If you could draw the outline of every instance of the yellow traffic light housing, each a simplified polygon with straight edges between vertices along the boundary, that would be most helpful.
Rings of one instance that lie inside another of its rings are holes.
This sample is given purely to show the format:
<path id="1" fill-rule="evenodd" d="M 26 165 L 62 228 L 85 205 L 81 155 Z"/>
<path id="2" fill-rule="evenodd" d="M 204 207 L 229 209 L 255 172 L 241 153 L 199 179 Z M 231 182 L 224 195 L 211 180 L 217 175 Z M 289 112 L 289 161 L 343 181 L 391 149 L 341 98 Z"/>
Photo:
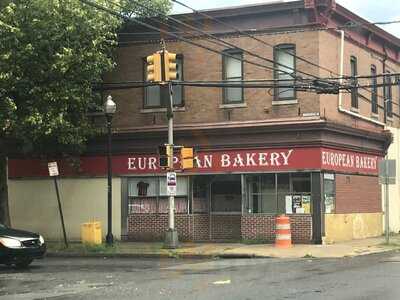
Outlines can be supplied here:
<path id="1" fill-rule="evenodd" d="M 194 168 L 194 153 L 193 148 L 186 148 L 184 147 L 180 149 L 181 155 L 181 168 L 184 169 L 190 169 Z"/>
<path id="2" fill-rule="evenodd" d="M 167 50 L 163 51 L 164 59 L 164 67 L 165 77 L 165 81 L 176 80 L 177 78 L 177 73 L 176 54 L 174 53 L 169 53 Z"/>
<path id="3" fill-rule="evenodd" d="M 148 56 L 147 57 L 146 62 L 147 60 L 147 81 L 152 82 L 159 82 L 162 80 L 161 75 L 161 54 L 157 52 L 152 55 Z"/>
<path id="4" fill-rule="evenodd" d="M 159 146 L 159 167 L 165 169 L 172 169 L 173 165 L 173 145 L 167 144 Z"/>

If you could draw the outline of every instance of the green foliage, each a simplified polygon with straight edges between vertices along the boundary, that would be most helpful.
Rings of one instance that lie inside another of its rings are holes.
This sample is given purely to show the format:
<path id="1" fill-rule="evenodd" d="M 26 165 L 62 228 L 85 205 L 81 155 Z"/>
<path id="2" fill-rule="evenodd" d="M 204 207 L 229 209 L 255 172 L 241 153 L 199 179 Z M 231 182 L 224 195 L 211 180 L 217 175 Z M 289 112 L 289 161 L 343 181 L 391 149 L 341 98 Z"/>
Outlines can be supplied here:
<path id="1" fill-rule="evenodd" d="M 100 97 L 92 92 L 92 83 L 101 81 L 101 75 L 115 67 L 112 55 L 116 45 L 117 33 L 122 21 L 109 13 L 100 11 L 77 0 L 14 0 L 0 7 L 0 139 L 13 138 L 22 141 L 27 151 L 34 150 L 39 153 L 54 152 L 77 152 L 85 142 L 87 137 L 94 131 L 87 117 L 88 108 L 101 102 Z M 101 5 L 128 14 L 141 15 L 142 11 L 129 0 L 91 0 Z M 168 0 L 140 0 L 163 12 L 171 8 Z M 117 2 L 121 6 L 114 6 Z"/>
<path id="2" fill-rule="evenodd" d="M 151 11 L 158 11 L 160 15 L 167 13 L 171 10 L 172 6 L 170 1 L 162 0 L 155 0 L 151 1 L 145 0 L 124 0 L 120 2 L 123 10 L 132 16 L 139 16 L 143 17 L 148 16 L 154 16 L 148 13 Z M 143 8 L 144 5 L 147 8 Z"/>

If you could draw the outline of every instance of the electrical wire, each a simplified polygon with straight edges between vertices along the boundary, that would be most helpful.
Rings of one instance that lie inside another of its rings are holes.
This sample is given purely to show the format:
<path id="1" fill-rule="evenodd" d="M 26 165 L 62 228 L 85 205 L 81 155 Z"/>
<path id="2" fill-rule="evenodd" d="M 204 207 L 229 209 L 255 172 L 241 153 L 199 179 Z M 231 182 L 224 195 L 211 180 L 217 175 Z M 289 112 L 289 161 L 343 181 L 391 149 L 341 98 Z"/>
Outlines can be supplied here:
<path id="1" fill-rule="evenodd" d="M 200 15 L 206 18 L 214 21 L 222 25 L 232 29 L 239 33 L 249 37 L 261 43 L 270 47 L 274 47 L 274 46 L 262 40 L 257 38 L 252 35 L 245 32 L 235 26 L 222 21 L 207 14 L 201 11 L 199 11 L 185 4 L 178 0 L 171 0 L 171 1 L 180 5 L 192 11 L 196 14 Z M 331 74 L 339 75 L 337 73 L 325 67 L 321 66 L 294 54 L 289 52 L 286 52 L 290 55 L 291 55 L 297 59 L 301 60 L 328 72 Z M 336 30 L 339 28 L 325 28 L 325 30 L 330 30 L 328 29 Z M 384 100 L 385 101 L 384 97 L 377 95 L 378 97 L 379 98 Z M 399 104 L 395 103 L 394 104 L 399 106 Z M 365 89 L 367 91 L 371 93 L 371 92 Z M 315 29 L 318 30 L 322 30 L 320 29 Z M 396 22 L 398 21 L 393 21 Z M 380 22 L 375 22 L 378 23 Z"/>
<path id="2" fill-rule="evenodd" d="M 346 28 L 350 28 L 366 26 L 371 25 L 385 25 L 396 24 L 400 23 L 400 20 L 394 20 L 392 21 L 381 21 L 368 23 L 364 23 L 351 21 L 346 24 L 342 26 L 338 26 L 338 29 Z"/>
<path id="3" fill-rule="evenodd" d="M 236 45 L 226 41 L 195 27 L 191 25 L 181 21 L 171 16 L 164 14 L 158 14 L 162 17 L 166 18 L 186 27 L 194 30 L 201 34 L 201 36 L 197 35 L 192 35 L 191 38 L 199 38 L 205 36 L 207 36 L 216 42 L 208 41 L 220 46 L 225 47 L 227 46 L 241 51 L 249 55 L 265 61 L 274 65 L 277 65 L 289 70 L 291 70 L 294 72 L 288 72 L 284 70 L 273 67 L 268 67 L 271 71 L 284 73 L 291 76 L 295 78 L 294 73 L 300 73 L 314 78 L 318 78 L 318 76 L 299 70 L 297 70 L 291 67 L 267 58 L 261 56 L 255 53 L 240 47 Z M 135 0 L 130 0 L 135 4 L 142 7 L 152 14 L 159 13 L 158 11 Z M 180 28 L 169 23 L 165 22 L 160 18 L 157 18 L 152 20 L 154 20 L 163 25 L 177 29 Z M 110 1 L 108 2 L 122 8 L 119 4 Z M 242 61 L 246 61 L 241 58 L 233 57 L 237 60 Z M 186 34 L 191 34 L 187 31 L 180 31 L 181 33 Z"/>
<path id="4" fill-rule="evenodd" d="M 226 52 L 220 51 L 214 49 L 192 41 L 189 39 L 167 31 L 156 27 L 145 22 L 141 21 L 136 18 L 132 18 L 115 11 L 106 7 L 100 5 L 91 1 L 85 0 L 81 0 L 79 1 L 92 7 L 106 12 L 113 15 L 126 21 L 131 21 L 143 26 L 160 32 L 174 37 L 175 38 L 182 41 L 195 46 L 223 56 L 229 57 L 237 60 L 238 58 Z M 268 69 L 274 71 L 277 69 L 245 59 L 239 59 L 244 62 L 257 66 L 264 69 Z M 285 73 L 293 77 L 293 74 L 280 69 L 279 72 Z"/>
<path id="5" fill-rule="evenodd" d="M 223 40 L 213 35 L 195 27 L 191 25 L 181 21 L 173 16 L 169 16 L 165 14 L 160 15 L 169 19 L 167 20 L 171 20 L 178 24 L 179 24 L 196 31 L 203 35 L 208 36 L 208 37 L 224 44 L 235 49 L 241 50 L 242 52 L 257 58 L 268 62 L 274 64 L 272 65 L 277 65 L 293 71 L 293 73 L 297 72 L 314 78 L 319 78 L 318 76 L 305 72 L 295 69 L 291 67 L 267 58 L 261 56 L 255 53 Z M 135 0 L 130 0 L 135 4 L 140 6 L 144 8 L 148 11 L 152 13 L 157 13 L 157 11 L 143 4 L 142 4 Z M 282 72 L 282 70 L 274 68 L 275 71 Z M 163 24 L 169 26 L 166 22 L 160 22 Z M 282 49 L 283 53 L 289 52 Z M 157 20 L 159 22 L 160 19 L 158 17 Z M 179 27 L 172 26 L 177 29 Z M 188 33 L 185 30 L 184 33 Z M 199 35 L 194 37 L 200 37 Z"/>
<path id="6" fill-rule="evenodd" d="M 171 0 L 171 1 L 180 5 L 192 11 L 196 14 L 200 15 L 206 18 L 214 21 L 224 26 L 232 29 L 236 32 L 242 35 L 244 35 L 265 45 L 269 47 L 274 48 L 274 45 L 273 45 L 258 38 L 251 34 L 250 34 L 231 24 L 229 24 L 211 16 L 201 11 L 199 11 L 177 0 Z M 316 67 L 323 70 L 327 71 L 332 74 L 332 71 L 315 63 L 294 54 L 288 51 L 282 51 L 300 60 Z"/>
<path id="7" fill-rule="evenodd" d="M 208 47 L 206 47 L 200 44 L 195 43 L 185 38 L 181 37 L 177 35 L 155 27 L 146 23 L 126 16 L 105 7 L 99 5 L 90 1 L 84 0 L 80 0 L 80 1 L 97 9 L 99 9 L 107 12 L 120 18 L 122 18 L 126 20 L 135 22 L 150 29 L 165 33 L 166 34 L 173 36 L 190 44 L 203 48 L 212 52 L 227 56 L 231 56 L 229 54 L 218 51 Z M 257 64 L 253 62 L 249 62 L 249 63 L 257 65 L 264 68 L 268 66 Z M 357 94 L 364 99 L 369 99 L 359 93 Z M 384 98 L 379 95 L 377 95 L 379 99 L 380 98 Z M 377 106 L 381 108 L 380 104 Z M 391 104 L 397 104 L 395 103 L 391 102 L 393 103 Z M 367 101 L 371 102 L 370 100 Z M 398 116 L 397 114 L 394 115 Z"/>

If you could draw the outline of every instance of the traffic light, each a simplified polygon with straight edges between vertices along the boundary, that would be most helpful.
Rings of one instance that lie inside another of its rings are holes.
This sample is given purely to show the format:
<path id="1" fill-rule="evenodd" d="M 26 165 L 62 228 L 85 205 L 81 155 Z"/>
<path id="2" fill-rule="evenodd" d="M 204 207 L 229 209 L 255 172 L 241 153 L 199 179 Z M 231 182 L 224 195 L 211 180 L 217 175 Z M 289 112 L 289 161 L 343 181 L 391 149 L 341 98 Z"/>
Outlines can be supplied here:
<path id="1" fill-rule="evenodd" d="M 163 60 L 164 64 L 165 80 L 166 81 L 174 80 L 177 79 L 177 73 L 176 54 L 174 53 L 169 53 L 167 50 L 163 51 L 164 58 Z"/>
<path id="2" fill-rule="evenodd" d="M 163 145 L 159 146 L 159 167 L 162 168 L 167 168 L 165 169 L 171 168 L 172 170 L 173 158 L 173 145 L 165 144 L 167 145 Z"/>
<path id="3" fill-rule="evenodd" d="M 147 81 L 152 82 L 159 82 L 162 80 L 161 77 L 161 54 L 157 52 L 152 55 L 148 56 L 147 57 L 146 62 L 147 60 Z"/>
<path id="4" fill-rule="evenodd" d="M 182 149 L 181 147 L 181 168 L 184 169 L 190 169 L 194 167 L 194 153 L 193 148 L 187 148 L 183 147 Z"/>

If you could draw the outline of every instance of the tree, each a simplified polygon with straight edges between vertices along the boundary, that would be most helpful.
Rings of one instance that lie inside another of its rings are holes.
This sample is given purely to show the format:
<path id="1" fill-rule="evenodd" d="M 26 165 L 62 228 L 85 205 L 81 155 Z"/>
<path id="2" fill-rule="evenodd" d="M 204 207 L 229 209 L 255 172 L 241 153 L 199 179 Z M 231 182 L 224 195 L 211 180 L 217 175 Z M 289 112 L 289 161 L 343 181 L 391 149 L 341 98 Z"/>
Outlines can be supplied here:
<path id="1" fill-rule="evenodd" d="M 54 153 L 71 152 L 76 153 L 82 150 L 88 137 L 93 133 L 93 129 L 87 117 L 88 108 L 100 100 L 92 90 L 92 83 L 101 81 L 101 75 L 112 69 L 114 65 L 112 54 L 117 44 L 117 31 L 122 23 L 117 17 L 95 9 L 77 0 L 14 0 L 2 2 L 0 6 L 0 215 L 0 223 L 9 223 L 7 190 L 6 163 L 9 150 L 4 146 L 9 140 L 17 141 L 23 152 L 46 154 L 50 151 Z M 130 15 L 135 14 L 144 15 L 136 1 L 124 0 L 91 0 L 104 6 Z M 138 2 L 154 7 L 163 14 L 171 8 L 168 0 L 141 0 Z"/>

